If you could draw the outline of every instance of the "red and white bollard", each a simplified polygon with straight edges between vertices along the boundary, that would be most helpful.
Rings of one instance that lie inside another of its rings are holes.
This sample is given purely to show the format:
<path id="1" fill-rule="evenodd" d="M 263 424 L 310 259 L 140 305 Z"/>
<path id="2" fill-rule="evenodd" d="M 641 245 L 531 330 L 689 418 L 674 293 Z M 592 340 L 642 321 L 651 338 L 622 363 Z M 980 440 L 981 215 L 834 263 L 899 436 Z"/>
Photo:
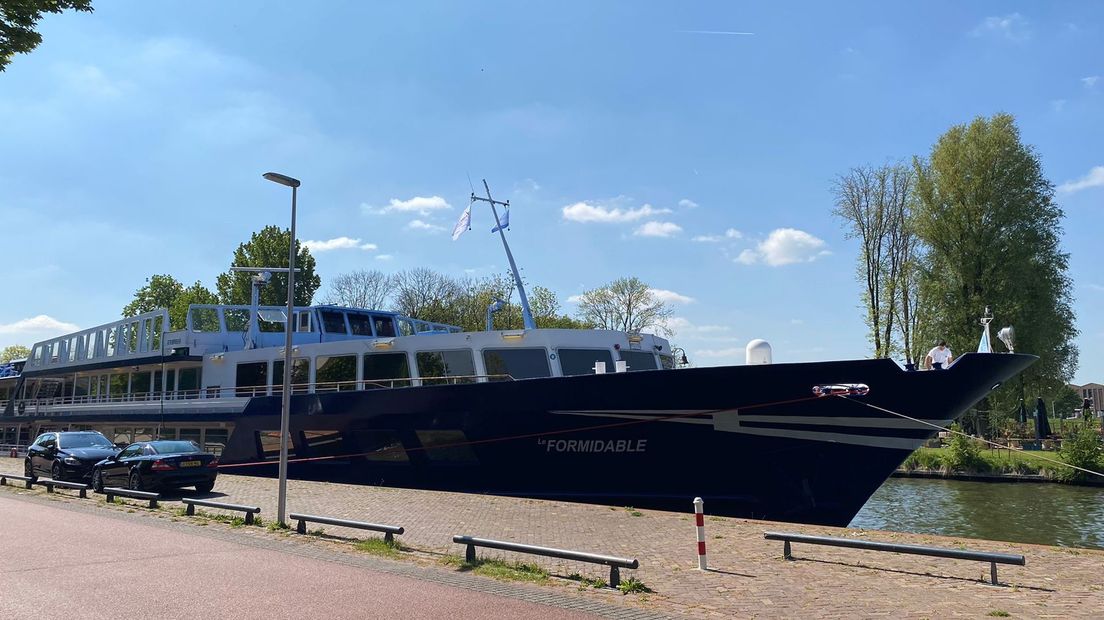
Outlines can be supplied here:
<path id="1" fill-rule="evenodd" d="M 18 452 L 16 447 L 12 447 L 10 451 L 10 458 L 18 458 Z"/>
<path id="2" fill-rule="evenodd" d="M 706 548 L 704 526 L 703 501 L 701 497 L 696 497 L 693 502 L 695 514 L 697 537 L 697 545 L 698 567 L 701 570 L 707 570 L 707 563 Z"/>

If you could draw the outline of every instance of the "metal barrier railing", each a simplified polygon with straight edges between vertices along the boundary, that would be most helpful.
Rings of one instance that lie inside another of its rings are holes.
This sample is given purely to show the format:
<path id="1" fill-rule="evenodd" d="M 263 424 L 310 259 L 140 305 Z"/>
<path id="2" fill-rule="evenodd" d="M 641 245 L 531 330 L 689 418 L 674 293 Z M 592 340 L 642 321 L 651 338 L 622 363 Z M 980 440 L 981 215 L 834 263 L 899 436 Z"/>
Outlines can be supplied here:
<path id="1" fill-rule="evenodd" d="M 260 507 L 217 502 L 207 500 L 188 498 L 182 498 L 181 501 L 187 506 L 186 513 L 189 516 L 194 516 L 196 506 L 200 506 L 235 511 L 244 512 L 245 516 L 244 521 L 246 525 L 253 525 L 255 518 L 253 516 L 261 512 Z"/>
<path id="2" fill-rule="evenodd" d="M 1023 555 L 1006 554 L 958 549 L 949 549 L 934 547 L 862 540 L 834 537 L 775 532 L 764 532 L 765 540 L 779 540 L 784 542 L 783 554 L 785 559 L 790 560 L 794 559 L 791 553 L 791 542 L 798 542 L 810 544 L 928 556 L 987 562 L 991 565 L 991 584 L 998 585 L 996 563 L 1025 566 L 1025 559 Z"/>
<path id="3" fill-rule="evenodd" d="M 161 499 L 161 495 L 158 493 L 147 492 L 121 488 L 113 487 L 104 487 L 103 492 L 106 496 L 106 501 L 113 504 L 115 496 L 127 497 L 136 499 L 147 500 L 149 508 L 153 509 L 158 507 L 158 503 Z"/>
<path id="4" fill-rule="evenodd" d="M 46 487 L 47 493 L 54 493 L 55 487 L 79 490 L 79 498 L 87 498 L 87 492 L 90 487 L 85 484 L 58 480 L 46 479 L 40 479 L 35 483 Z"/>
<path id="5" fill-rule="evenodd" d="M 385 533 L 385 541 L 393 542 L 395 534 L 402 535 L 405 531 L 404 527 L 389 525 L 377 524 L 322 516 L 292 513 L 288 517 L 298 521 L 296 528 L 297 533 L 307 534 L 306 523 L 310 522 L 366 530 L 378 531 Z"/>
<path id="6" fill-rule="evenodd" d="M 465 557 L 467 562 L 476 562 L 475 546 L 563 559 L 606 565 L 610 567 L 609 585 L 615 588 L 620 585 L 620 568 L 638 569 L 639 564 L 638 560 L 590 553 L 495 540 L 479 538 L 463 535 L 455 535 L 452 542 L 466 545 Z"/>

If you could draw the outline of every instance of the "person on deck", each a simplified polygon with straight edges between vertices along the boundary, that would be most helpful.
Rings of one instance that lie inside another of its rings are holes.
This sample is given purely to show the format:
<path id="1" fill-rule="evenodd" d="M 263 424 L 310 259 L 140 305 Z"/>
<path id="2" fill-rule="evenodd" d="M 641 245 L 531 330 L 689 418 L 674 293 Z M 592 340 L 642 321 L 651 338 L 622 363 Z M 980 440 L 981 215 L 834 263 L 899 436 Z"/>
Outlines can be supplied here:
<path id="1" fill-rule="evenodd" d="M 946 345 L 946 340 L 940 340 L 937 346 L 930 350 L 927 355 L 925 361 L 925 368 L 929 370 L 933 369 L 943 369 L 950 365 L 954 358 L 952 352 Z"/>

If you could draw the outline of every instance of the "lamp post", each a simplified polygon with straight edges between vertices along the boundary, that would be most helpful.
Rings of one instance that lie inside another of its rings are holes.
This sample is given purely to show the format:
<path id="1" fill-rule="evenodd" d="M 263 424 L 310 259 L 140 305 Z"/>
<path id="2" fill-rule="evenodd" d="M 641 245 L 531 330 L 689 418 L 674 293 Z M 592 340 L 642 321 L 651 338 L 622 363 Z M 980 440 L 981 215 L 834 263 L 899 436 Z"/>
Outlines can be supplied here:
<path id="1" fill-rule="evenodd" d="M 297 188 L 301 185 L 299 180 L 273 172 L 263 174 L 264 179 L 292 188 L 287 299 L 287 313 L 285 325 L 284 371 L 282 393 L 279 466 L 278 477 L 278 512 L 277 519 L 280 526 L 286 527 L 285 519 L 288 457 L 288 445 L 291 387 L 292 341 L 292 329 L 294 301 L 295 255 L 295 227 Z"/>

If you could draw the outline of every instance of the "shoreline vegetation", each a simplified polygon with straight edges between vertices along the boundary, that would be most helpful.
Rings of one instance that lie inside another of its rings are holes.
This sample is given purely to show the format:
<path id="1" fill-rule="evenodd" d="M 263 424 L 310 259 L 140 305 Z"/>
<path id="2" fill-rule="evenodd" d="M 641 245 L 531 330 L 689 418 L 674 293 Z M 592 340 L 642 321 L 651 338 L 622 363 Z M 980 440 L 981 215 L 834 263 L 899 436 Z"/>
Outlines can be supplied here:
<path id="1" fill-rule="evenodd" d="M 956 452 L 953 446 L 943 447 L 921 447 L 909 456 L 894 473 L 894 477 L 928 478 L 991 482 L 1031 482 L 1060 483 L 1087 486 L 1104 486 L 1104 478 L 1089 475 L 1079 476 L 1071 475 L 1075 470 L 1044 459 L 1066 462 L 1061 453 L 1057 451 L 1032 450 L 978 449 L 965 458 Z M 1104 472 L 1104 463 L 1097 462 L 1097 467 L 1088 469 Z"/>

